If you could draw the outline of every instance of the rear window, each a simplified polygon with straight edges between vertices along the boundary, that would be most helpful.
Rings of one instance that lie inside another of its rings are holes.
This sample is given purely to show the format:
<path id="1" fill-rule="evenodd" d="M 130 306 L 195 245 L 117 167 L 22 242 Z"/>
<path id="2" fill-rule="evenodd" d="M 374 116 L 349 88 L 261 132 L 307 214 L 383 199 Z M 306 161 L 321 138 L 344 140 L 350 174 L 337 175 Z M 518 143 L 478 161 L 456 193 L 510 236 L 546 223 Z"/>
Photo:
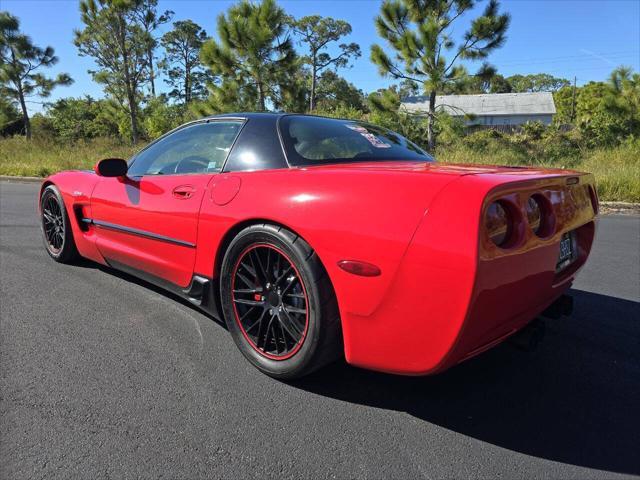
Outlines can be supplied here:
<path id="1" fill-rule="evenodd" d="M 318 117 L 289 115 L 280 119 L 280 130 L 289 163 L 296 166 L 361 161 L 387 161 L 392 160 L 433 161 L 432 157 L 422 149 L 399 134 L 383 128 L 362 122 Z"/>

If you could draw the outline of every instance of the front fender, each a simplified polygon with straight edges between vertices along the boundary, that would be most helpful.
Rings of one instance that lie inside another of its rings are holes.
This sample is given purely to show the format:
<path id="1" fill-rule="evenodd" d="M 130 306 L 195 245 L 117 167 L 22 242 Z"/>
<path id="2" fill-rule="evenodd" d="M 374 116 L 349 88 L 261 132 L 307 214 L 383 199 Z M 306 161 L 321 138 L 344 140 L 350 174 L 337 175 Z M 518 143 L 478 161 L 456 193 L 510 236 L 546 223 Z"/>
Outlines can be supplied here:
<path id="1" fill-rule="evenodd" d="M 60 192 L 68 214 L 76 246 L 81 256 L 102 264 L 107 264 L 95 245 L 95 233 L 82 231 L 79 219 L 83 216 L 91 218 L 90 203 L 91 195 L 95 186 L 101 179 L 91 171 L 65 171 L 51 175 L 44 180 L 40 188 L 39 197 L 48 185 L 55 185 Z"/>

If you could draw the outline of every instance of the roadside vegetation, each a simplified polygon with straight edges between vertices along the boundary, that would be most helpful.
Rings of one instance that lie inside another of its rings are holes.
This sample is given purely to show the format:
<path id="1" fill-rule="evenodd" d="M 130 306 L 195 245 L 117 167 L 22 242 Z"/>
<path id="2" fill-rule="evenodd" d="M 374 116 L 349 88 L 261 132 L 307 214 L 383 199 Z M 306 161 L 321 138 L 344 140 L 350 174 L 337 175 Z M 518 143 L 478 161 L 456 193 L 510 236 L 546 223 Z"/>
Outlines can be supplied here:
<path id="1" fill-rule="evenodd" d="M 92 58 L 97 68 L 89 73 L 104 90 L 104 98 L 70 97 L 46 103 L 43 113 L 30 114 L 29 102 L 46 100 L 53 90 L 73 82 L 67 74 L 47 78 L 45 69 L 57 62 L 53 46 L 37 47 L 20 28 L 19 19 L 0 10 L 0 175 L 45 176 L 60 170 L 90 167 L 103 157 L 129 157 L 147 142 L 185 122 L 209 114 L 237 111 L 282 110 L 364 120 L 395 130 L 431 152 L 441 162 L 546 166 L 594 172 L 601 200 L 640 202 L 640 74 L 625 67 L 615 68 L 608 80 L 575 87 L 567 80 L 544 73 L 504 77 L 487 61 L 490 54 L 504 44 L 511 19 L 496 0 L 437 0 L 424 5 L 412 0 L 384 0 L 375 23 L 381 41 L 366 52 L 381 74 L 396 81 L 391 87 L 367 94 L 339 74 L 364 53 L 358 43 L 348 42 L 352 27 L 343 20 L 318 16 L 294 18 L 273 0 L 239 1 L 218 17 L 217 34 L 213 37 L 191 20 L 175 20 L 176 12 L 158 10 L 158 0 L 79 0 L 81 27 L 74 34 L 78 54 Z M 553 125 L 527 124 L 513 133 L 474 129 L 434 108 L 435 95 L 524 92 L 553 91 L 557 111 Z M 418 116 L 401 110 L 402 97 L 425 94 L 430 108 Z M 485 5 L 472 19 L 468 14 L 476 2 Z M 458 39 L 448 35 L 453 30 L 463 32 Z M 467 70 L 475 61 L 480 63 L 472 74 Z M 165 24 L 163 36 L 157 31 Z"/>
<path id="2" fill-rule="evenodd" d="M 640 140 L 630 140 L 614 147 L 601 147 L 567 152 L 566 156 L 557 154 L 563 146 L 534 144 L 524 148 L 516 142 L 512 142 L 503 138 L 498 138 L 490 141 L 481 147 L 470 147 L 468 141 L 452 146 L 439 147 L 436 156 L 440 162 L 484 164 L 537 166 L 566 168 L 593 173 L 595 177 L 600 200 L 605 201 L 628 202 L 640 203 Z M 550 149 L 549 156 L 544 154 Z"/>
<path id="3" fill-rule="evenodd" d="M 43 177 L 62 170 L 75 169 L 91 169 L 98 160 L 109 157 L 128 158 L 138 149 L 143 146 L 135 147 L 112 138 L 99 138 L 66 142 L 40 137 L 30 142 L 20 135 L 8 139 L 0 140 L 0 175 L 19 176 L 30 176 Z"/>
<path id="4" fill-rule="evenodd" d="M 558 144 L 531 143 L 524 145 L 515 137 L 484 131 L 466 136 L 462 141 L 452 144 L 439 146 L 436 151 L 436 159 L 441 162 L 483 164 L 544 166 L 574 169 L 590 172 L 595 175 L 600 200 L 607 201 L 640 202 L 640 140 L 628 140 L 614 147 L 602 147 L 581 150 L 572 148 L 558 155 Z M 113 157 L 128 158 L 143 147 L 144 142 L 135 146 L 114 138 L 98 138 L 65 142 L 45 137 L 40 137 L 29 142 L 22 135 L 11 138 L 0 140 L 0 175 L 43 177 L 61 170 L 74 169 L 90 169 L 100 158 Z"/>

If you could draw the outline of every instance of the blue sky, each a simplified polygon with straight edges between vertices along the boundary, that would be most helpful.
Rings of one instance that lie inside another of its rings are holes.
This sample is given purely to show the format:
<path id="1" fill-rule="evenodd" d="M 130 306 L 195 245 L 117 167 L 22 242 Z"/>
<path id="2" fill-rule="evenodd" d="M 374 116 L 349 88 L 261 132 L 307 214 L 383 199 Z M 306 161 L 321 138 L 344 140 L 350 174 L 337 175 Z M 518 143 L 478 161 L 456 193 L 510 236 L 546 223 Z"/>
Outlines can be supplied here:
<path id="1" fill-rule="evenodd" d="M 505 46 L 490 56 L 489 61 L 504 75 L 535 73 L 544 72 L 571 79 L 576 75 L 579 86 L 589 81 L 605 79 L 614 67 L 622 64 L 632 66 L 636 71 L 640 70 L 640 0 L 502 0 L 502 9 L 512 14 L 512 22 Z M 61 61 L 47 73 L 68 72 L 75 80 L 73 86 L 57 88 L 51 98 L 88 95 L 102 97 L 101 87 L 93 83 L 87 71 L 92 68 L 91 59 L 79 57 L 73 42 L 73 29 L 81 27 L 77 0 L 0 0 L 0 9 L 6 10 L 19 17 L 23 29 L 39 46 L 52 45 Z M 353 34 L 346 40 L 360 43 L 364 55 L 349 69 L 341 70 L 341 74 L 365 92 L 371 92 L 392 82 L 379 76 L 375 67 L 369 62 L 369 46 L 378 41 L 373 22 L 382 2 L 375 0 L 282 0 L 278 3 L 289 13 L 297 17 L 314 14 L 343 19 L 352 24 Z M 175 12 L 174 20 L 190 19 L 201 25 L 209 35 L 215 35 L 216 16 L 227 9 L 234 2 L 215 0 L 160 0 L 160 10 L 170 9 Z M 463 29 L 474 11 L 456 22 Z M 31 104 L 32 110 L 39 111 L 41 106 Z M 159 81 L 160 90 L 167 90 L 166 86 Z"/>

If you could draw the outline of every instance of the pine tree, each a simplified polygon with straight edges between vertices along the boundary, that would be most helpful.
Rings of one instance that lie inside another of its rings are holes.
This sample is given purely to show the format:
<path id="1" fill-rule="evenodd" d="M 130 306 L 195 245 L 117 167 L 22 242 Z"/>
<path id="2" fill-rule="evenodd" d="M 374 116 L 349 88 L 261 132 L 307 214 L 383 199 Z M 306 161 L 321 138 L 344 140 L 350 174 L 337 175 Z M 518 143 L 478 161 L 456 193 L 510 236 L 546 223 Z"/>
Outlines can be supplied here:
<path id="1" fill-rule="evenodd" d="M 159 26 L 169 22 L 174 15 L 173 11 L 167 10 L 158 16 L 157 8 L 158 0 L 136 0 L 136 4 L 133 10 L 134 16 L 145 33 L 145 46 L 147 58 L 148 72 L 148 80 L 152 97 L 156 98 L 155 81 L 156 78 L 154 60 L 154 52 L 158 45 L 158 42 L 153 33 Z"/>
<path id="2" fill-rule="evenodd" d="M 58 60 L 54 53 L 54 49 L 49 46 L 43 49 L 34 45 L 29 37 L 20 32 L 20 24 L 18 19 L 7 12 L 0 12 L 0 95 L 4 98 L 11 99 L 20 105 L 26 136 L 29 140 L 32 136 L 31 124 L 27 107 L 28 97 L 48 97 L 53 89 L 59 85 L 70 85 L 73 81 L 69 75 L 62 73 L 53 78 L 49 78 L 40 73 L 35 73 L 38 69 L 55 65 Z"/>
<path id="3" fill-rule="evenodd" d="M 428 123 L 428 147 L 433 150 L 436 142 L 434 124 L 436 118 L 435 105 L 436 95 L 457 82 L 464 81 L 468 75 L 466 69 L 457 63 L 461 60 L 477 60 L 484 59 L 494 50 L 503 45 L 510 20 L 509 14 L 498 14 L 499 4 L 497 0 L 490 0 L 482 14 L 471 21 L 460 42 L 456 43 L 452 37 L 452 25 L 464 14 L 470 11 L 476 4 L 476 0 L 384 0 L 381 11 L 375 22 L 378 33 L 388 44 L 394 52 L 393 56 L 389 56 L 382 47 L 376 44 L 371 47 L 371 60 L 378 66 L 380 74 L 398 79 L 407 79 L 422 85 L 424 92 L 429 96 Z M 447 51 L 453 54 L 449 60 L 444 57 Z"/>
<path id="4" fill-rule="evenodd" d="M 222 79 L 222 84 L 211 86 L 211 95 L 209 105 L 211 111 L 225 111 L 249 107 L 254 110 L 265 111 L 268 105 L 281 105 L 286 92 L 281 87 L 287 83 L 287 79 L 294 77 L 298 69 L 297 57 L 288 34 L 287 14 L 272 0 L 263 0 L 260 4 L 243 0 L 230 8 L 226 14 L 221 14 L 218 18 L 218 33 L 220 41 L 209 39 L 203 46 L 201 56 L 203 62 L 214 74 Z"/>
<path id="5" fill-rule="evenodd" d="M 201 98 L 206 93 L 206 84 L 212 81 L 213 77 L 204 70 L 199 56 L 202 46 L 207 39 L 206 31 L 190 20 L 178 21 L 173 24 L 174 28 L 162 36 L 161 44 L 165 51 L 165 56 L 161 65 L 167 77 L 164 81 L 173 88 L 169 95 L 180 100 L 186 105 L 194 98 Z"/>
<path id="6" fill-rule="evenodd" d="M 139 103 L 142 96 L 141 87 L 148 78 L 148 67 L 147 34 L 137 21 L 135 9 L 139 3 L 135 0 L 80 0 L 81 19 L 85 29 L 75 31 L 75 43 L 81 55 L 91 56 L 99 68 L 95 71 L 90 71 L 95 81 L 104 85 L 105 91 L 119 102 L 129 116 L 132 142 L 136 143 L 139 139 Z"/>
<path id="7" fill-rule="evenodd" d="M 322 17 L 318 15 L 311 15 L 292 21 L 293 30 L 300 36 L 302 42 L 308 46 L 309 55 L 303 59 L 310 66 L 311 87 L 309 97 L 309 110 L 314 111 L 317 98 L 317 85 L 319 75 L 328 67 L 338 68 L 348 66 L 350 58 L 357 58 L 361 56 L 360 47 L 355 43 L 342 43 L 338 46 L 339 54 L 332 56 L 324 51 L 330 43 L 339 41 L 342 37 L 350 34 L 352 30 L 348 22 L 341 20 L 336 20 L 330 17 Z"/>

